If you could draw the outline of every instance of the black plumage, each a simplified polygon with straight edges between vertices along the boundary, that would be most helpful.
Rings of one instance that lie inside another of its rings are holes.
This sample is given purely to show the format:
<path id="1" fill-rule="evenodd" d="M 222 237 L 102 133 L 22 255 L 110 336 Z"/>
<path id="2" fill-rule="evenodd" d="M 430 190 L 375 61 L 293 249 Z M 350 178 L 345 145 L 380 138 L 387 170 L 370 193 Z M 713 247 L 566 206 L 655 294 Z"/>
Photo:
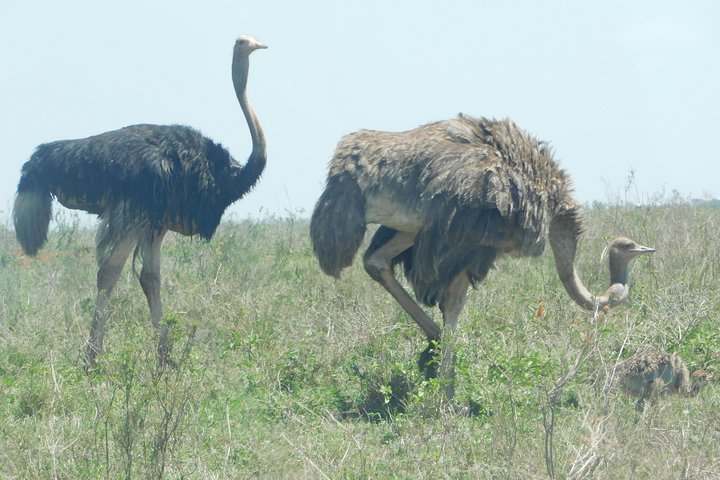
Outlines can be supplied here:
<path id="1" fill-rule="evenodd" d="M 65 140 L 42 144 L 23 167 L 18 189 L 18 195 L 34 192 L 48 192 L 66 207 L 83 210 L 96 215 L 103 215 L 116 205 L 121 205 L 125 221 L 147 222 L 150 228 L 161 228 L 165 225 L 174 225 L 171 229 L 190 234 L 197 234 L 206 239 L 211 238 L 226 207 L 242 197 L 254 184 L 262 170 L 257 168 L 255 172 L 241 172 L 241 165 L 233 159 L 227 150 L 191 127 L 176 125 L 169 126 L 142 124 L 127 127 L 82 139 Z M 35 253 L 39 247 L 32 244 L 35 239 L 29 238 L 22 243 L 29 244 L 27 253 Z"/>

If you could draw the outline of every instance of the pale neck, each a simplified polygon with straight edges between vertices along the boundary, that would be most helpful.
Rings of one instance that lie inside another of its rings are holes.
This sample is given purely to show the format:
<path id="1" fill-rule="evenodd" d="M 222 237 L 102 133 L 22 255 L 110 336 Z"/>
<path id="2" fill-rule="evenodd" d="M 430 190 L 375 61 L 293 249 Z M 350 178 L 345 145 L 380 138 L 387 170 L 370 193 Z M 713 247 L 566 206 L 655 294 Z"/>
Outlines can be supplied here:
<path id="1" fill-rule="evenodd" d="M 266 143 L 263 131 L 252 107 L 247 97 L 246 91 L 249 67 L 249 59 L 248 55 L 238 54 L 234 56 L 232 64 L 232 78 L 236 94 L 247 123 L 250 132 L 253 148 L 250 156 L 249 161 L 265 161 L 266 153 Z"/>
<path id="2" fill-rule="evenodd" d="M 560 218 L 552 222 L 550 230 L 550 243 L 552 248 L 559 277 L 569 296 L 581 307 L 591 311 L 615 306 L 628 299 L 627 270 L 616 267 L 617 278 L 624 279 L 626 283 L 615 283 L 616 275 L 611 272 L 611 285 L 602 295 L 596 296 L 589 292 L 581 281 L 575 266 L 575 261 L 577 246 L 577 236 L 571 224 L 565 219 Z"/>
<path id="3" fill-rule="evenodd" d="M 609 259 L 610 277 L 610 281 L 611 285 L 616 284 L 628 285 L 629 281 L 629 261 L 621 259 L 616 256 L 611 255 Z"/>

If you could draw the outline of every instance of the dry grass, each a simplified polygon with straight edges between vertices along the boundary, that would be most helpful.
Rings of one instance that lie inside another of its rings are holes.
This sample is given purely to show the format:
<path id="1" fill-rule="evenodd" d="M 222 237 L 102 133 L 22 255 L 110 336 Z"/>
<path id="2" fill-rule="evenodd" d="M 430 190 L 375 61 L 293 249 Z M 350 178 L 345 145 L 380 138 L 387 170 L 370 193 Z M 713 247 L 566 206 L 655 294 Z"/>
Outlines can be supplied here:
<path id="1" fill-rule="evenodd" d="M 100 369 L 87 376 L 82 369 L 81 354 L 92 314 L 94 299 L 93 233 L 65 216 L 38 260 L 19 256 L 12 231 L 0 228 L 0 478 L 547 478 L 549 470 L 558 478 L 714 478 L 720 475 L 720 398 L 713 383 L 696 398 L 668 398 L 638 415 L 632 401 L 609 388 L 615 363 L 647 345 L 681 353 L 689 367 L 718 374 L 720 335 L 720 209 L 673 203 L 646 208 L 595 206 L 587 212 L 587 232 L 581 244 L 579 266 L 584 280 L 595 292 L 604 289 L 607 272 L 599 257 L 606 242 L 620 232 L 658 250 L 652 257 L 639 259 L 633 267 L 632 302 L 595 320 L 570 302 L 559 283 L 549 254 L 537 260 L 505 259 L 471 297 L 457 334 L 457 405 L 444 405 L 437 382 L 426 382 L 416 369 L 417 354 L 424 348 L 422 334 L 394 302 L 355 265 L 337 282 L 319 273 L 307 236 L 307 221 L 291 218 L 223 225 L 211 243 L 171 236 L 164 245 L 163 290 L 167 321 L 173 325 L 178 370 L 157 370 L 147 304 L 128 267 L 111 302 L 112 320 Z"/>

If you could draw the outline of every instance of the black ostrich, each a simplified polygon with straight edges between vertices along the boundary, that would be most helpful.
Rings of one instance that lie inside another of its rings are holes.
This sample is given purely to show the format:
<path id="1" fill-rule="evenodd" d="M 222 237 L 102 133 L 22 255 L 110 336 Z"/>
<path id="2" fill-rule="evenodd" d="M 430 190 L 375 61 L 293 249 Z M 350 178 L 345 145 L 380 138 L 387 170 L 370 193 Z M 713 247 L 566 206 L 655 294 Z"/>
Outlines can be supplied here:
<path id="1" fill-rule="evenodd" d="M 211 239 L 226 208 L 247 193 L 256 183 L 266 166 L 266 144 L 261 126 L 246 96 L 250 53 L 267 47 L 249 36 L 240 36 L 235 42 L 232 66 L 232 78 L 237 97 L 246 119 L 252 139 L 253 149 L 245 165 L 241 165 L 221 146 L 188 126 L 134 125 L 82 139 L 58 141 L 41 145 L 23 166 L 13 211 L 16 235 L 25 253 L 34 256 L 46 241 L 54 196 L 66 208 L 83 210 L 98 215 L 101 221 L 96 236 L 98 269 L 96 308 L 86 352 L 87 365 L 94 366 L 97 355 L 102 352 L 108 314 L 108 300 L 131 250 L 143 261 L 139 281 L 148 301 L 153 325 L 159 332 L 159 357 L 162 362 L 168 361 L 171 343 L 167 327 L 159 325 L 163 315 L 160 293 L 160 258 L 162 241 L 168 231 Z"/>

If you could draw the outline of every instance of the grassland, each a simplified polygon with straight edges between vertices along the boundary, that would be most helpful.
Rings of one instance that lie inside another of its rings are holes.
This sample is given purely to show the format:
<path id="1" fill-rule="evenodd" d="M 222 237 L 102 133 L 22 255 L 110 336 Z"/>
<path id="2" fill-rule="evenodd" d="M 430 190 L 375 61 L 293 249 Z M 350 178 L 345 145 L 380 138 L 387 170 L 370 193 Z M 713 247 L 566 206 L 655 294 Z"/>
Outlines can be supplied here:
<path id="1" fill-rule="evenodd" d="M 578 262 L 583 281 L 596 293 L 606 288 L 607 270 L 599 255 L 607 241 L 620 232 L 658 250 L 652 257 L 639 258 L 633 266 L 631 302 L 596 318 L 572 305 L 557 278 L 549 251 L 540 259 L 504 259 L 470 298 L 458 331 L 456 403 L 446 404 L 437 381 L 425 381 L 416 368 L 417 355 L 425 346 L 421 332 L 381 288 L 366 276 L 358 262 L 338 282 L 319 273 L 307 235 L 307 221 L 294 216 L 224 224 L 210 243 L 177 236 L 166 238 L 163 260 L 163 296 L 167 322 L 173 326 L 176 369 L 160 369 L 155 360 L 155 343 L 145 299 L 128 265 L 111 303 L 111 326 L 98 370 L 86 373 L 81 358 L 94 307 L 94 233 L 63 212 L 48 244 L 36 260 L 21 256 L 10 227 L 0 227 L 0 478 L 351 478 L 548 478 L 705 478 L 720 478 L 720 391 L 714 382 L 696 398 L 669 397 L 638 415 L 631 400 L 610 389 L 615 363 L 646 346 L 678 351 L 690 366 L 720 375 L 720 209 L 670 201 L 657 207 L 589 207 Z"/>

